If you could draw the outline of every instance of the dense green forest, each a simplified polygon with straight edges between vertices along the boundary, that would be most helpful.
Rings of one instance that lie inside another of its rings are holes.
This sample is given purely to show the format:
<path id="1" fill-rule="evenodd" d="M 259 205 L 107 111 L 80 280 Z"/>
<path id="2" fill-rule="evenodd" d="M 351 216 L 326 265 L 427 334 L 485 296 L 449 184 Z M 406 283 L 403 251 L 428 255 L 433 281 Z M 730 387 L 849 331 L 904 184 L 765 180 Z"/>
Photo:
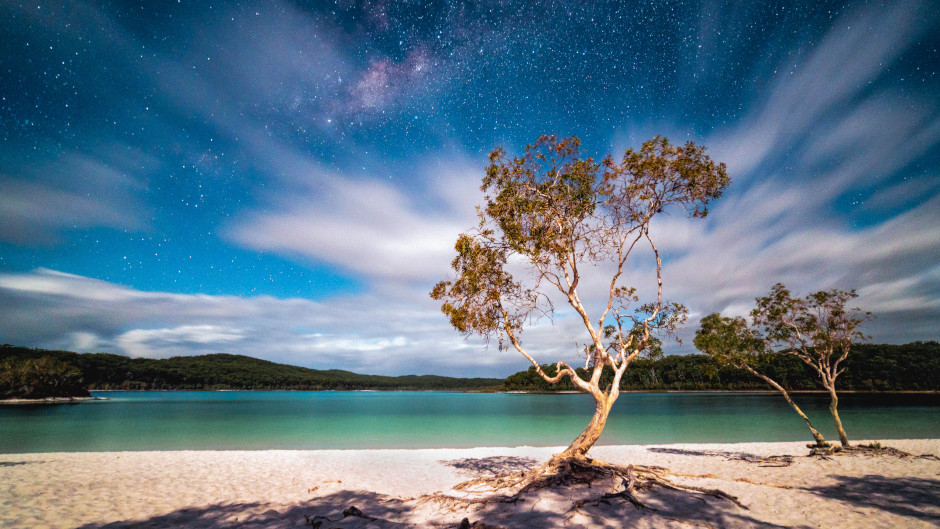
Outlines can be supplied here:
<path id="1" fill-rule="evenodd" d="M 16 398 L 37 399 L 64 397 L 86 397 L 90 395 L 85 387 L 81 372 L 73 365 L 47 355 L 36 357 L 0 357 L 0 399 Z"/>
<path id="2" fill-rule="evenodd" d="M 930 341 L 899 345 L 853 344 L 852 352 L 843 364 L 847 370 L 839 377 L 839 390 L 872 391 L 940 391 L 940 342 Z M 760 380 L 744 371 L 728 367 L 721 367 L 711 358 L 703 354 L 667 356 L 657 361 L 635 360 L 622 377 L 621 389 L 637 391 L 688 390 L 761 390 L 772 389 Z M 776 380 L 789 390 L 819 390 L 819 376 L 793 355 L 769 354 L 761 357 L 759 370 Z M 576 389 L 567 379 L 556 385 L 547 384 L 532 368 L 516 373 L 506 378 L 505 391 L 563 391 Z M 542 367 L 551 377 L 556 373 L 553 364 Z M 612 378 L 612 371 L 607 373 L 602 387 L 609 385 Z"/>
<path id="3" fill-rule="evenodd" d="M 0 398 L 87 395 L 86 389 L 175 390 L 248 389 L 333 390 L 453 390 L 562 391 L 575 389 L 567 380 L 557 385 L 548 385 L 530 368 L 503 379 L 474 378 L 468 379 L 428 375 L 391 377 L 359 374 L 341 370 L 317 370 L 267 361 L 245 356 L 220 354 L 162 359 L 131 358 L 113 354 L 41 350 L 3 345 L 0 349 Z M 845 363 L 846 370 L 839 380 L 840 390 L 873 391 L 940 391 L 940 343 L 931 341 L 899 345 L 856 344 Z M 718 366 L 709 356 L 695 354 L 635 361 L 625 373 L 621 386 L 623 390 L 650 391 L 675 390 L 760 390 L 769 389 L 762 381 L 740 370 Z M 770 354 L 761 358 L 761 369 L 790 390 L 818 390 L 818 376 L 794 356 Z M 554 366 L 547 365 L 545 371 L 554 375 Z M 606 385 L 613 378 L 607 373 Z"/>
<path id="4" fill-rule="evenodd" d="M 395 377 L 366 375 L 340 370 L 318 370 L 276 363 L 245 356 L 218 354 L 161 359 L 133 358 L 112 354 L 41 350 L 3 345 L 0 349 L 0 365 L 19 366 L 40 361 L 73 367 L 80 375 L 83 387 L 94 389 L 162 390 L 265 389 L 314 390 L 357 390 L 364 389 L 387 390 L 496 390 L 504 383 L 502 379 L 473 378 L 467 379 L 428 375 Z M 19 390 L 0 372 L 0 398 L 9 398 Z"/>

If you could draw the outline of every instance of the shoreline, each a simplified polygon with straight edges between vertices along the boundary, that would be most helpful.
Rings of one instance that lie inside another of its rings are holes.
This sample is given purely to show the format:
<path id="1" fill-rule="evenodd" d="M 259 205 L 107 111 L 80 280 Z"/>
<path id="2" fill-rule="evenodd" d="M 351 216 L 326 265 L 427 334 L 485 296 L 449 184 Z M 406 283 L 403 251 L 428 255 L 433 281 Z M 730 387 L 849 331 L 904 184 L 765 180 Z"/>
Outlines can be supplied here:
<path id="1" fill-rule="evenodd" d="M 322 390 L 290 389 L 127 389 L 90 389 L 89 392 L 106 393 L 122 392 L 134 393 L 195 392 L 400 392 L 419 393 L 436 392 L 459 393 L 516 394 L 587 394 L 581 391 L 571 390 L 547 391 L 527 390 L 498 390 L 494 391 L 447 389 L 376 389 Z M 779 391 L 771 389 L 715 389 L 689 390 L 666 389 L 662 390 L 621 390 L 621 394 L 696 393 L 758 394 L 779 394 Z M 935 390 L 893 390 L 879 391 L 857 390 L 839 390 L 839 394 L 868 394 L 873 395 L 896 394 L 940 394 L 940 389 Z M 818 394 L 829 395 L 827 390 L 788 390 L 789 394 Z M 30 399 L 12 399 L 16 400 L 32 400 Z M 8 401 L 0 400 L 0 403 Z"/>
<path id="2" fill-rule="evenodd" d="M 616 500 L 590 507 L 538 510 L 534 506 L 571 504 L 586 494 L 595 496 L 605 490 L 574 486 L 540 492 L 536 498 L 492 508 L 445 509 L 432 502 L 421 504 L 407 498 L 450 489 L 464 480 L 504 472 L 518 472 L 541 464 L 563 447 L 504 447 L 500 448 L 118 452 L 73 452 L 0 454 L 0 527 L 110 528 L 140 526 L 175 527 L 237 526 L 275 528 L 304 527 L 304 515 L 330 517 L 329 527 L 457 527 L 463 517 L 502 527 L 596 527 L 628 520 L 636 527 L 674 527 L 702 526 L 735 527 L 805 526 L 814 527 L 934 527 L 940 523 L 940 502 L 935 493 L 940 483 L 940 461 L 919 455 L 940 455 L 940 439 L 881 441 L 916 457 L 889 455 L 844 455 L 828 458 L 807 458 L 806 442 L 629 445 L 595 446 L 590 456 L 612 463 L 668 467 L 678 484 L 725 491 L 747 508 L 719 499 L 688 498 L 658 487 L 642 492 L 640 499 L 657 510 L 642 510 Z M 376 520 L 342 516 L 342 511 L 352 505 Z"/>
<path id="3" fill-rule="evenodd" d="M 4 399 L 0 400 L 0 406 L 9 405 L 42 405 L 57 404 L 75 404 L 83 402 L 96 401 L 104 401 L 109 399 L 105 397 L 87 396 L 89 397 L 48 397 L 37 399 L 26 399 L 22 398 L 10 399 Z"/>

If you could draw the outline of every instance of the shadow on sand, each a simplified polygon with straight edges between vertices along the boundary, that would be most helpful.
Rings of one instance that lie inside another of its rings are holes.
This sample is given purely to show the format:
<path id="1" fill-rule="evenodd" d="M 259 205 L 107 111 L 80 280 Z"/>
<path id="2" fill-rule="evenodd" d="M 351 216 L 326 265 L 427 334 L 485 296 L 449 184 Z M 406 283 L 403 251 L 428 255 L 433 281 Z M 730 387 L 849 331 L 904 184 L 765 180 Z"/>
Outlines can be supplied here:
<path id="1" fill-rule="evenodd" d="M 313 527 L 309 522 L 317 516 L 326 516 L 330 520 L 322 520 L 321 529 L 336 527 L 356 527 L 358 522 L 367 522 L 374 525 L 376 521 L 367 519 L 391 520 L 409 517 L 410 508 L 397 499 L 369 492 L 340 491 L 335 493 L 315 498 L 303 503 L 292 505 L 253 503 L 228 503 L 182 509 L 165 514 L 155 516 L 148 519 L 86 524 L 76 529 L 131 529 L 152 528 L 219 529 L 223 528 L 270 529 Z M 350 506 L 357 506 L 367 518 L 355 516 L 344 518 L 342 511 Z M 383 522 L 376 527 L 386 528 L 405 527 L 401 524 Z"/>
<path id="2" fill-rule="evenodd" d="M 838 481 L 833 485 L 808 488 L 806 490 L 824 497 L 850 503 L 858 506 L 875 508 L 895 514 L 933 522 L 940 522 L 940 480 L 911 477 L 888 477 L 877 475 L 867 475 L 862 477 L 838 476 L 831 476 Z"/>
<path id="3" fill-rule="evenodd" d="M 535 459 L 527 457 L 509 456 L 495 456 L 483 458 L 465 458 L 453 460 L 445 460 L 437 461 L 441 464 L 474 474 L 476 476 L 495 476 L 501 474 L 506 474 L 522 472 L 526 471 L 538 465 L 539 461 Z"/>
<path id="4" fill-rule="evenodd" d="M 8 467 L 24 465 L 42 463 L 42 461 L 15 461 L 11 462 L 5 461 L 0 461 L 0 467 Z"/>
<path id="5" fill-rule="evenodd" d="M 462 519 L 466 517 L 472 522 L 471 527 L 489 529 L 588 527 L 602 529 L 629 527 L 650 529 L 664 527 L 726 527 L 760 529 L 782 529 L 786 527 L 754 519 L 747 511 L 727 502 L 717 501 L 686 493 L 661 490 L 643 497 L 643 501 L 655 510 L 639 510 L 627 502 L 603 501 L 571 509 L 572 501 L 562 501 L 563 508 L 559 508 L 557 492 L 512 503 L 493 503 L 469 507 L 448 508 L 446 504 L 427 499 L 407 500 L 366 492 L 342 491 L 314 498 L 302 503 L 291 505 L 255 503 L 229 503 L 182 509 L 144 519 L 86 524 L 77 529 L 196 529 L 244 528 L 249 529 L 296 529 L 307 527 L 318 529 L 345 529 L 458 528 Z"/>

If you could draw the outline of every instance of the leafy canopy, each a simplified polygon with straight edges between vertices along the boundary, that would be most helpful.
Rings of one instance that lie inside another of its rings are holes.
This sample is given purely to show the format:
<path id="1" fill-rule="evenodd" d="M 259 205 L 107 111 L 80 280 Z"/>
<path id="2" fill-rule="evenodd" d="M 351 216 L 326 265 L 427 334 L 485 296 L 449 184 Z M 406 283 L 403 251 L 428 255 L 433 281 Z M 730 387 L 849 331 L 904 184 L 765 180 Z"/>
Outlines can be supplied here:
<path id="1" fill-rule="evenodd" d="M 697 331 L 693 342 L 696 348 L 715 359 L 721 364 L 742 367 L 746 365 L 752 365 L 759 355 L 765 352 L 765 342 L 759 334 L 749 327 L 745 319 L 741 317 L 723 317 L 717 313 L 712 313 L 701 320 L 700 327 Z"/>
<path id="2" fill-rule="evenodd" d="M 751 312 L 751 325 L 742 317 L 724 317 L 716 313 L 703 318 L 694 342 L 697 348 L 723 363 L 738 366 L 753 365 L 753 360 L 763 352 L 792 354 L 817 371 L 826 386 L 833 385 L 835 380 L 845 369 L 839 366 L 847 357 L 853 343 L 869 338 L 858 329 L 861 324 L 872 318 L 872 314 L 846 305 L 858 295 L 854 290 L 830 289 L 811 293 L 802 298 L 796 297 L 781 283 L 776 283 L 767 296 L 756 298 L 756 306 Z"/>
<path id="3" fill-rule="evenodd" d="M 609 156 L 600 161 L 582 155 L 578 137 L 560 139 L 544 135 L 517 157 L 509 158 L 501 147 L 493 150 L 482 184 L 486 202 L 477 210 L 480 220 L 477 230 L 459 237 L 452 266 L 456 279 L 439 282 L 431 292 L 454 327 L 462 333 L 498 338 L 500 347 L 508 340 L 519 350 L 518 336 L 527 320 L 555 311 L 546 291 L 557 291 L 580 314 L 591 336 L 590 346 L 603 351 L 612 348 L 625 352 L 628 346 L 646 348 L 651 328 L 670 329 L 685 319 L 684 306 L 662 301 L 661 262 L 648 230 L 652 216 L 672 208 L 693 217 L 706 217 L 708 202 L 719 197 L 729 181 L 724 165 L 711 161 L 704 148 L 691 142 L 677 147 L 661 136 L 647 142 L 638 150 L 628 149 L 619 163 Z M 647 239 L 657 259 L 658 300 L 633 309 L 627 307 L 638 300 L 635 288 L 619 283 L 626 261 L 637 243 Z M 594 327 L 576 291 L 585 265 L 613 265 L 607 304 Z M 603 332 L 612 320 L 616 332 Z M 603 343 L 605 336 L 615 340 L 611 347 Z"/>

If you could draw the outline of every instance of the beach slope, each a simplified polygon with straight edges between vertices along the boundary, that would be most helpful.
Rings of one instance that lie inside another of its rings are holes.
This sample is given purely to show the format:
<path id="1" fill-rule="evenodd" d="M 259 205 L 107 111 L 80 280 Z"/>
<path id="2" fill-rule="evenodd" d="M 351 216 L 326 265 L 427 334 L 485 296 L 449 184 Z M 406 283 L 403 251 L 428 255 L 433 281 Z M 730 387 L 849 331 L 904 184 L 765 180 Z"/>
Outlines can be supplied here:
<path id="1" fill-rule="evenodd" d="M 591 455 L 611 463 L 665 467 L 673 484 L 706 490 L 719 489 L 738 500 L 660 487 L 634 491 L 643 508 L 619 498 L 601 498 L 607 492 L 624 488 L 622 483 L 577 484 L 536 491 L 512 503 L 472 503 L 451 488 L 466 479 L 506 472 L 519 472 L 542 463 L 561 448 L 536 447 L 402 450 L 213 451 L 0 454 L 0 526 L 7 528 L 197 527 L 334 528 L 458 527 L 465 517 L 474 527 L 686 527 L 834 528 L 839 527 L 940 527 L 940 460 L 923 454 L 940 454 L 940 440 L 899 440 L 883 443 L 911 454 L 845 455 L 829 458 L 809 457 L 804 443 L 681 444 L 671 445 L 598 446 Z"/>

